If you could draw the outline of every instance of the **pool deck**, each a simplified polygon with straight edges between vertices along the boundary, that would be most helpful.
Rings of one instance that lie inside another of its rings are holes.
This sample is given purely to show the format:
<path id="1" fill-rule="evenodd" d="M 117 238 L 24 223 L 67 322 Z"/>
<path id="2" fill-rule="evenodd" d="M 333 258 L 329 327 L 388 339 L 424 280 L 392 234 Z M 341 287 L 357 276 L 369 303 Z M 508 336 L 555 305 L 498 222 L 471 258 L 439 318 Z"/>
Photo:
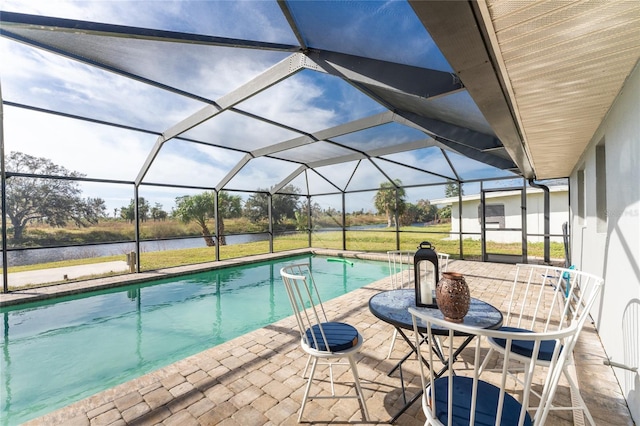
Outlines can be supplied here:
<path id="1" fill-rule="evenodd" d="M 26 423 L 32 425 L 279 425 L 296 424 L 305 383 L 302 374 L 307 358 L 299 346 L 299 335 L 292 316 L 263 328 L 230 341 Z M 358 327 L 365 340 L 357 362 L 371 421 L 364 423 L 356 399 L 316 400 L 308 402 L 302 422 L 317 424 L 388 424 L 391 417 L 402 405 L 399 375 L 387 376 L 387 372 L 408 350 L 406 343 L 398 340 L 390 359 L 386 358 L 393 331 L 391 326 L 373 316 L 368 309 L 368 299 L 377 292 L 391 288 L 390 280 L 385 278 L 348 294 L 324 303 L 329 318 L 350 323 Z M 593 325 L 589 322 L 583 330 L 575 351 L 575 371 L 582 394 L 598 425 L 633 426 L 629 411 L 611 367 L 603 365 L 606 355 Z M 449 270 L 464 273 L 470 286 L 472 295 L 500 307 L 506 303 L 504 290 L 510 287 L 515 269 L 512 265 L 453 260 L 449 264 Z M 413 358 L 402 366 L 408 395 L 413 394 L 419 388 L 418 363 Z M 422 425 L 426 419 L 417 401 L 395 423 L 403 425 Z M 547 425 L 584 425 L 581 414 L 574 419 L 571 411 L 555 411 Z M 567 402 L 571 399 L 569 386 L 562 381 L 555 400 Z M 338 366 L 333 373 L 337 380 L 352 381 L 350 371 Z M 336 393 L 354 392 L 351 387 L 336 386 Z M 30 291 L 32 297 L 37 297 L 38 289 Z M 322 382 L 321 389 L 328 389 L 328 382 Z M 315 377 L 323 377 L 320 369 Z"/>

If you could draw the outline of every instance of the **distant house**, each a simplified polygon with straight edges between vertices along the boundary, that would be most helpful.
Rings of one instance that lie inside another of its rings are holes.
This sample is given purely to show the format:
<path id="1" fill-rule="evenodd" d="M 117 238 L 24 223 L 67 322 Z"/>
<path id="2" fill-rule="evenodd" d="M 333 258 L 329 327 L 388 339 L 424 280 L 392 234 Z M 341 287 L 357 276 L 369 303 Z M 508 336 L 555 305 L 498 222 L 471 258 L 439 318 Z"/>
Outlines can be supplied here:
<path id="1" fill-rule="evenodd" d="M 505 243 L 522 241 L 521 191 L 517 190 L 510 191 L 485 192 L 486 206 L 486 240 L 491 241 Z M 544 231 L 544 190 L 528 187 L 526 201 L 526 230 L 528 242 L 542 242 Z M 551 242 L 562 242 L 562 224 L 569 221 L 569 194 L 567 185 L 549 186 L 550 198 L 550 226 Z M 471 238 L 477 240 L 481 239 L 481 194 L 462 195 L 462 225 L 463 239 Z M 457 196 L 430 201 L 439 206 L 451 205 L 451 233 L 457 235 L 460 230 L 459 199 Z"/>

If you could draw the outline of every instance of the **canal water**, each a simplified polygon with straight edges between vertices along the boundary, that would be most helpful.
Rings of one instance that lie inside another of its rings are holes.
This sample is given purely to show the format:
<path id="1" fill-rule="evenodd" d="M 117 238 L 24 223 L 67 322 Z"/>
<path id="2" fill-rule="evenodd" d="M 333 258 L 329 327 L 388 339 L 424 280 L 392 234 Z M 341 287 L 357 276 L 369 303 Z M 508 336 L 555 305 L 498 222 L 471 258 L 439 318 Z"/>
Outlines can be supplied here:
<path id="1" fill-rule="evenodd" d="M 11 251 L 7 252 L 8 266 L 18 266 L 75 259 L 119 255 L 123 255 L 135 250 L 135 243 L 116 243 L 108 244 L 32 249 Z M 140 242 L 140 252 L 147 252 L 207 247 L 202 237 L 181 239 Z M 268 234 L 247 234 L 226 236 L 226 244 L 237 244 L 268 240 Z"/>
<path id="2" fill-rule="evenodd" d="M 8 266 L 19 266 L 59 261 L 118 255 L 124 255 L 135 250 L 135 243 L 115 243 L 113 244 L 103 244 L 49 248 L 44 248 L 7 251 Z M 186 238 L 167 240 L 140 242 L 140 252 L 147 252 L 207 247 L 202 237 Z M 269 235 L 265 233 L 255 234 L 229 235 L 225 236 L 227 245 L 246 243 L 269 240 Z M 347 228 L 351 230 L 362 230 L 382 228 L 387 224 L 378 225 L 354 226 Z M 327 228 L 317 232 L 341 231 L 341 228 Z M 2 259 L 0 259 L 0 267 L 2 264 Z"/>

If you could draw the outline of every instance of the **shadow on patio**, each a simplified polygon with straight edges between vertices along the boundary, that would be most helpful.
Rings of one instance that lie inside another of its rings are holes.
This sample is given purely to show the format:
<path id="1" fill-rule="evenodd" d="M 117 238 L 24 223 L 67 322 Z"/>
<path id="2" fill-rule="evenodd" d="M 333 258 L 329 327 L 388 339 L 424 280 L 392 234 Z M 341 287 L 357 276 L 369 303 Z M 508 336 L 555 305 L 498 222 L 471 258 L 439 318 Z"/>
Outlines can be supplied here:
<path id="1" fill-rule="evenodd" d="M 26 424 L 102 425 L 131 424 L 198 425 L 272 425 L 297 424 L 297 415 L 304 389 L 305 380 L 301 377 L 306 361 L 305 353 L 300 349 L 293 316 L 228 342 L 44 416 Z M 386 358 L 394 327 L 372 316 L 368 308 L 368 299 L 377 292 L 391 288 L 389 280 L 385 279 L 325 303 L 329 317 L 355 324 L 365 339 L 358 365 L 372 424 L 385 424 L 403 405 L 399 374 L 388 377 L 387 373 L 408 350 L 406 343 L 398 341 L 390 359 Z M 605 354 L 593 324 L 587 322 L 576 347 L 576 373 L 582 394 L 597 424 L 633 426 L 629 411 L 611 367 L 603 365 Z M 473 296 L 503 309 L 508 300 L 507 291 L 512 283 L 515 267 L 511 265 L 454 260 L 449 263 L 449 270 L 465 274 Z M 303 417 L 303 423 L 324 424 L 364 424 L 356 399 L 309 401 Z M 418 363 L 412 358 L 402 367 L 408 398 L 419 389 Z M 405 425 L 424 424 L 425 418 L 417 401 L 395 423 Z M 546 423 L 552 425 L 583 424 L 580 414 L 574 419 L 571 411 L 554 411 Z M 562 379 L 556 399 L 566 402 L 571 400 L 569 385 Z M 347 367 L 336 367 L 336 380 L 352 381 L 351 374 Z M 353 392 L 351 387 L 336 385 L 336 393 Z M 328 380 L 320 385 L 329 388 Z"/>

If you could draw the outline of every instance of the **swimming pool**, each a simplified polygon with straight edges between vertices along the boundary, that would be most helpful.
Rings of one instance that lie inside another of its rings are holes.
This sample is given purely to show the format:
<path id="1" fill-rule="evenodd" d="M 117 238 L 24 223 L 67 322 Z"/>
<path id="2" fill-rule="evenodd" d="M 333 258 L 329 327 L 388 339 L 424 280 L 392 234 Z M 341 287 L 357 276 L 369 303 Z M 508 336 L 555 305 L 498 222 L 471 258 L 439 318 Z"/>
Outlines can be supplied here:
<path id="1" fill-rule="evenodd" d="M 292 315 L 291 308 L 279 274 L 280 267 L 295 262 L 310 262 L 323 302 L 388 276 L 387 263 L 353 259 L 353 264 L 327 261 L 324 257 L 305 255 L 203 272 L 151 282 L 0 309 L 3 319 L 3 332 L 0 358 L 1 406 L 2 425 L 19 424 L 224 342 Z"/>

